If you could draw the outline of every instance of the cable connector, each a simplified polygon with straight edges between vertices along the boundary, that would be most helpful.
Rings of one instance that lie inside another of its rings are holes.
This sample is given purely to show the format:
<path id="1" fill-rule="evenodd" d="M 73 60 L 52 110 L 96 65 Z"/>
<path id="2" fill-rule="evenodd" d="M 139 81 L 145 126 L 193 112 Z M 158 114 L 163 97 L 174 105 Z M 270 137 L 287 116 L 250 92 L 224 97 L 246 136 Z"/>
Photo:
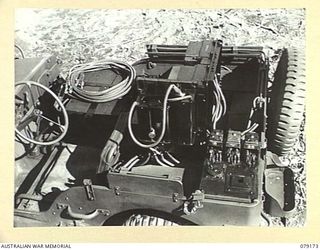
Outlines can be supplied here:
<path id="1" fill-rule="evenodd" d="M 178 95 L 182 97 L 186 95 L 186 94 L 182 92 L 180 88 L 175 85 L 173 85 L 173 89 Z"/>

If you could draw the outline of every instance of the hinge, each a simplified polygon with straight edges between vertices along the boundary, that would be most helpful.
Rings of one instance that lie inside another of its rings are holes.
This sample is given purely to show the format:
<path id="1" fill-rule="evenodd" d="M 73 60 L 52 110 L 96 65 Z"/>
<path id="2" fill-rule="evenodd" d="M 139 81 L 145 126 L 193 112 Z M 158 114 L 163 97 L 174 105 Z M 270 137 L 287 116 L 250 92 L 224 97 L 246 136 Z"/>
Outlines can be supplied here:
<path id="1" fill-rule="evenodd" d="M 84 178 L 83 183 L 87 196 L 88 200 L 92 201 L 95 200 L 95 196 L 93 186 L 92 188 L 92 183 L 91 179 L 85 179 Z"/>

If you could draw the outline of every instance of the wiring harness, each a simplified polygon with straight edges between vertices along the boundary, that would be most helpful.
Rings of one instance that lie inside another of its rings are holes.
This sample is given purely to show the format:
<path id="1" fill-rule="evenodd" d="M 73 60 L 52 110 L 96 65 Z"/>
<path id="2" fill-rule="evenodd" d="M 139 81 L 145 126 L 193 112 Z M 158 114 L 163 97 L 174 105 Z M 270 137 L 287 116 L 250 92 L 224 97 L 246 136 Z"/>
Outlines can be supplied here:
<path id="1" fill-rule="evenodd" d="M 253 107 L 251 109 L 247 126 L 247 129 L 241 133 L 244 135 L 249 132 L 253 132 L 258 128 L 259 124 L 255 122 L 252 124 L 251 125 L 252 121 L 251 120 L 255 111 L 257 110 L 259 102 L 260 103 L 264 103 L 265 101 L 265 99 L 261 96 L 257 96 L 253 101 Z"/>
<path id="2" fill-rule="evenodd" d="M 212 109 L 212 128 L 215 129 L 216 129 L 216 125 L 217 123 L 223 115 L 225 115 L 227 108 L 226 104 L 226 100 L 224 96 L 218 81 L 216 74 L 213 80 L 214 88 L 214 92 L 213 92 L 216 102 L 213 106 Z"/>
<path id="3" fill-rule="evenodd" d="M 130 65 L 126 63 L 120 61 L 114 60 L 104 60 L 102 61 L 94 62 L 83 64 L 76 65 L 72 67 L 69 71 L 67 78 L 68 88 L 67 93 L 72 97 L 88 102 L 99 103 L 108 102 L 122 97 L 130 91 L 132 83 L 136 76 L 136 72 L 134 68 Z M 84 74 L 90 72 L 99 71 L 104 70 L 112 70 L 125 78 L 117 84 L 105 89 L 99 91 L 85 90 L 84 87 L 85 83 L 84 78 Z"/>

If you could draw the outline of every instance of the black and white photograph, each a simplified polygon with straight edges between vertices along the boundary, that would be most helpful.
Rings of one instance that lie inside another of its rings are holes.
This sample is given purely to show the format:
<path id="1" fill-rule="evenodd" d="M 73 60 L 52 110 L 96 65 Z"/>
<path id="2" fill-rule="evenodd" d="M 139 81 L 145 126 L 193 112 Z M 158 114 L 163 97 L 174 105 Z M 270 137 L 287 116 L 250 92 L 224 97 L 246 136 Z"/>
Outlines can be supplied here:
<path id="1" fill-rule="evenodd" d="M 305 8 L 191 9 L 68 9 L 16 8 L 15 12 L 14 47 L 14 199 L 13 227 L 166 226 L 215 226 L 304 227 L 306 223 L 307 203 L 305 114 L 306 80 L 305 49 Z"/>

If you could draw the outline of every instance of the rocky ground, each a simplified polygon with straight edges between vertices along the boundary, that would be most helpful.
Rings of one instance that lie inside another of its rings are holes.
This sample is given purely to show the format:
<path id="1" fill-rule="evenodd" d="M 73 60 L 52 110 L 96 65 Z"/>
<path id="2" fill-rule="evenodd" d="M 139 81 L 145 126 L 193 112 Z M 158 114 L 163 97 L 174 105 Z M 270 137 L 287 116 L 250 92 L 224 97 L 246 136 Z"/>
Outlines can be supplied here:
<path id="1" fill-rule="evenodd" d="M 46 54 L 56 54 L 63 62 L 63 73 L 64 77 L 70 67 L 75 64 L 109 58 L 117 59 L 129 62 L 145 57 L 145 45 L 149 43 L 170 44 L 187 44 L 189 40 L 199 40 L 207 38 L 222 39 L 225 45 L 255 45 L 264 46 L 267 56 L 272 57 L 270 75 L 271 81 L 277 63 L 279 50 L 284 47 L 297 47 L 304 51 L 305 43 L 305 11 L 300 9 L 226 9 L 206 10 L 202 9 L 186 10 L 146 10 L 142 9 L 128 10 L 97 10 L 85 9 L 81 10 L 57 9 L 21 9 L 16 11 L 16 25 L 15 29 L 16 41 L 24 50 L 27 57 L 42 56 Z M 303 226 L 305 222 L 306 212 L 305 142 L 304 123 L 301 128 L 300 137 L 292 151 L 286 159 L 295 173 L 296 193 L 296 210 L 290 219 L 286 221 L 287 226 Z M 279 218 L 272 220 L 274 226 L 283 226 Z"/>

